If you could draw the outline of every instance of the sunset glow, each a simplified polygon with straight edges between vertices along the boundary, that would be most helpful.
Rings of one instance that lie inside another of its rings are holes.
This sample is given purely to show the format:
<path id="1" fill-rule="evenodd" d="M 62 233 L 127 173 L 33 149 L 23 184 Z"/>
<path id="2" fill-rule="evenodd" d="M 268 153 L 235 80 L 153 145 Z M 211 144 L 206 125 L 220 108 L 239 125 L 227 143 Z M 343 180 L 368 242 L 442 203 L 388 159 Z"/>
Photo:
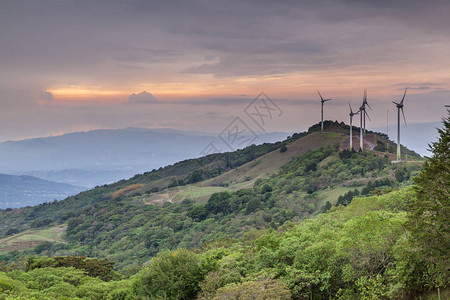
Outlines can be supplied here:
<path id="1" fill-rule="evenodd" d="M 13 129 L 0 131 L 0 140 L 50 134 L 56 131 L 66 132 L 86 128 L 115 128 L 125 126 L 158 127 L 163 126 L 183 129 L 220 131 L 225 123 L 240 113 L 262 90 L 285 106 L 286 114 L 272 130 L 297 131 L 317 120 L 317 90 L 336 100 L 327 118 L 347 121 L 347 101 L 357 106 L 366 87 L 373 107 L 379 108 L 374 112 L 372 126 L 381 126 L 386 123 L 386 111 L 407 86 L 410 94 L 411 123 L 439 121 L 450 94 L 450 58 L 447 52 L 450 48 L 448 4 L 438 3 L 406 5 L 394 3 L 382 4 L 364 1 L 355 6 L 343 1 L 308 4 L 300 3 L 268 3 L 232 1 L 225 6 L 215 1 L 193 5 L 165 3 L 154 7 L 141 1 L 126 4 L 93 2 L 88 6 L 68 2 L 58 5 L 45 5 L 30 1 L 25 5 L 11 0 L 0 9 L 0 28 L 10 28 L 2 33 L 1 78 L 0 96 L 3 127 Z M 428 115 L 419 114 L 426 106 Z M 212 116 L 199 121 L 200 116 Z"/>

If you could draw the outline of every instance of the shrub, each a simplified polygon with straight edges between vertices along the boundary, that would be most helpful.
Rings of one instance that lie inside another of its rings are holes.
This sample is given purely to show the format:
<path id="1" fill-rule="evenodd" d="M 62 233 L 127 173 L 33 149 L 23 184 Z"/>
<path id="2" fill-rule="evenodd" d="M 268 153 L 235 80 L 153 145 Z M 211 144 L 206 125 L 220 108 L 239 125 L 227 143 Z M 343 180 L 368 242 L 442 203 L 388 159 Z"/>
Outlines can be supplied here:
<path id="1" fill-rule="evenodd" d="M 153 299 L 163 298 L 164 299 L 194 299 L 198 292 L 199 288 L 199 282 L 203 279 L 205 275 L 197 256 L 193 253 L 187 250 L 177 250 L 171 252 L 167 251 L 159 253 L 157 257 L 153 258 L 149 266 L 138 274 L 137 279 L 134 285 L 134 290 L 136 294 Z"/>

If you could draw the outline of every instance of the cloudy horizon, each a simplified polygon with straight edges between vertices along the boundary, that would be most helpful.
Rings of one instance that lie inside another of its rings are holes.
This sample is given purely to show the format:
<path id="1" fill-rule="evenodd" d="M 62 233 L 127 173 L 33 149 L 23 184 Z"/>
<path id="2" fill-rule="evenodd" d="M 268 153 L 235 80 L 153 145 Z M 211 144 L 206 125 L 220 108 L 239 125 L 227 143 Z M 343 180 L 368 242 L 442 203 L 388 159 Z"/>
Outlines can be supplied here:
<path id="1" fill-rule="evenodd" d="M 390 102 L 400 100 L 404 89 L 408 88 L 405 111 L 408 123 L 438 122 L 446 113 L 445 104 L 450 104 L 450 58 L 447 53 L 450 46 L 450 4 L 445 1 L 414 1 L 382 2 L 345 0 L 312 2 L 306 1 L 170 1 L 76 1 L 72 0 L 8 1 L 0 2 L 1 69 L 0 74 L 0 141 L 11 140 L 101 128 L 145 127 L 219 132 L 235 117 L 245 117 L 244 109 L 262 90 L 277 103 L 284 114 L 268 126 L 267 131 L 301 131 L 320 120 L 320 108 L 317 90 L 332 101 L 326 104 L 325 119 L 348 122 L 348 102 L 358 108 L 366 87 L 372 109 L 370 128 L 396 122 L 395 106 Z"/>

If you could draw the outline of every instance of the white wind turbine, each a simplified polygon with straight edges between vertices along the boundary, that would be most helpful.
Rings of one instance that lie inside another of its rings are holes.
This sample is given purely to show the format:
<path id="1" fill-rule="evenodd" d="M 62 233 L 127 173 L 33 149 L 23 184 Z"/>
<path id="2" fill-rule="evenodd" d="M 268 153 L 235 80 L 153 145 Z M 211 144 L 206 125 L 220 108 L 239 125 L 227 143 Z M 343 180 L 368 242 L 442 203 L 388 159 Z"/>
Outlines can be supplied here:
<path id="1" fill-rule="evenodd" d="M 365 107 L 366 103 L 368 106 L 367 99 L 367 92 L 365 89 L 364 93 L 363 102 L 359 110 L 361 112 L 360 117 L 360 150 L 362 151 L 364 150 L 363 145 L 364 144 L 363 139 L 363 129 L 365 132 L 365 118 L 366 114 L 368 118 L 371 122 L 371 120 L 369 116 L 366 111 Z M 363 126 L 363 117 L 364 119 L 364 129 Z"/>
<path id="2" fill-rule="evenodd" d="M 372 110 L 370 106 L 367 101 L 367 89 L 365 89 L 364 94 L 363 100 L 364 108 L 364 114 L 363 118 L 364 116 L 363 122 L 364 134 L 366 134 L 366 118 L 365 120 L 366 114 L 370 121 L 370 118 L 369 118 L 367 113 L 365 109 L 365 105 L 367 105 L 368 106 L 370 110 Z"/>
<path id="3" fill-rule="evenodd" d="M 403 102 L 404 102 L 407 90 L 407 88 L 406 88 L 403 96 L 401 101 L 399 103 L 392 101 L 396 106 L 398 111 L 398 125 L 397 144 L 397 161 L 401 161 L 401 157 L 400 138 L 400 110 L 401 110 L 405 124 L 407 127 L 405 115 L 403 109 L 404 105 Z"/>
<path id="4" fill-rule="evenodd" d="M 333 99 L 323 99 L 323 98 L 319 91 L 318 92 L 321 99 L 321 134 L 323 131 L 323 108 L 324 102 L 332 100 Z"/>

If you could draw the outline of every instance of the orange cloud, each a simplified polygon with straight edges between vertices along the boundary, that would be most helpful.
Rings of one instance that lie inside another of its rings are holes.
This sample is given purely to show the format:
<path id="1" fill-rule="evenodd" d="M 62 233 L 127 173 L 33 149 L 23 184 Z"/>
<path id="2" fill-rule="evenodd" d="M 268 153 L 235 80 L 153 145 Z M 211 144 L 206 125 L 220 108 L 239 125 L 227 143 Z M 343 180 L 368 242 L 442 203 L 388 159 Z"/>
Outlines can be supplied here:
<path id="1" fill-rule="evenodd" d="M 101 103 L 116 103 L 125 102 L 127 99 L 127 92 L 119 90 L 114 90 L 100 87 L 96 86 L 64 86 L 58 87 L 51 88 L 46 91 L 50 92 L 53 96 L 55 103 L 70 103 L 74 104 Z"/>

